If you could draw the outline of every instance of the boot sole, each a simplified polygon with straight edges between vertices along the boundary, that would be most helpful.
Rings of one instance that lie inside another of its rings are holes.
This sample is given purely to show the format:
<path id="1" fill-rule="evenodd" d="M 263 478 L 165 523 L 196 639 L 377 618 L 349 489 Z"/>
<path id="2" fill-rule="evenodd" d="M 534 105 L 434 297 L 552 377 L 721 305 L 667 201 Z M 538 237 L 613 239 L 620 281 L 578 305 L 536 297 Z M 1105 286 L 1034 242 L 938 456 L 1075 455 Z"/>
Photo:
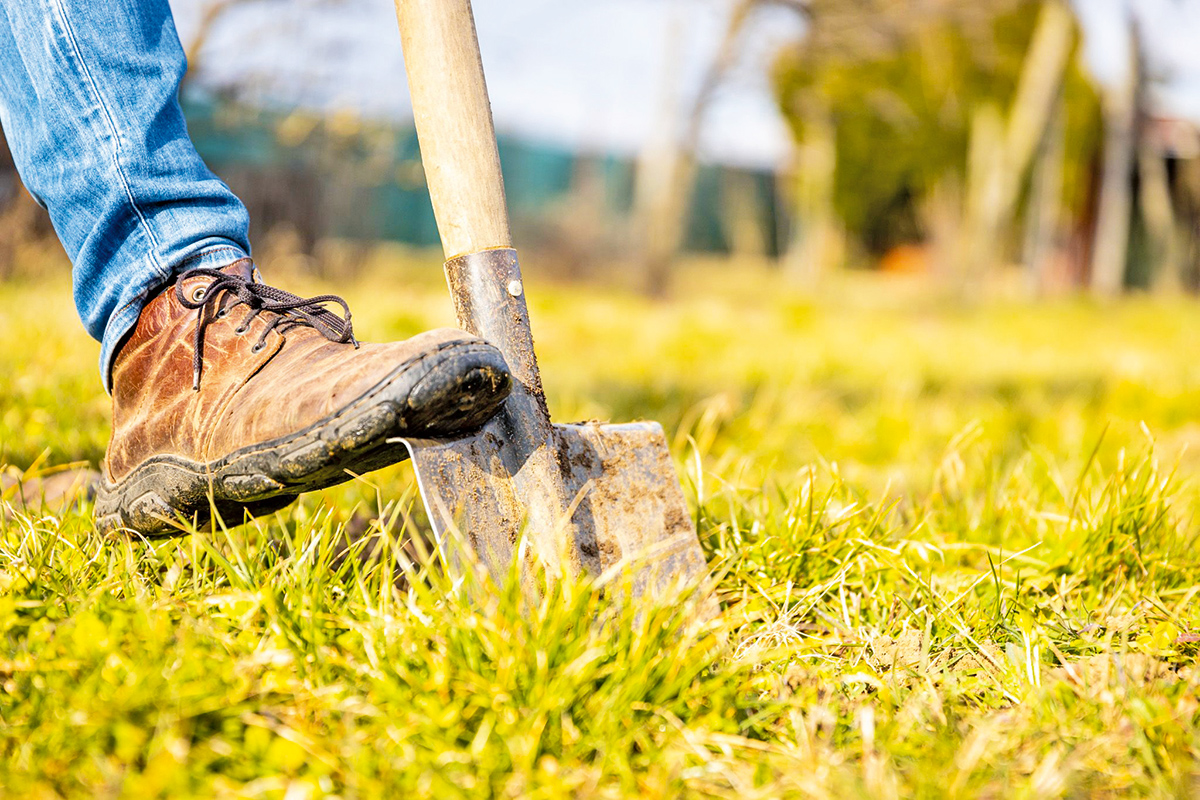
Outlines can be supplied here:
<path id="1" fill-rule="evenodd" d="M 271 513 L 293 502 L 299 494 L 343 483 L 357 475 L 407 459 L 406 447 L 386 441 L 397 436 L 450 437 L 476 431 L 500 409 L 509 392 L 511 380 L 504 360 L 496 349 L 482 342 L 448 342 L 397 367 L 373 388 L 332 415 L 300 431 L 281 438 L 241 448 L 216 461 L 202 463 L 172 454 L 148 458 L 118 482 L 102 481 L 95 504 L 96 525 L 103 532 L 124 529 L 152 538 L 178 535 L 210 525 L 213 508 L 227 525 L 241 524 L 245 518 Z"/>

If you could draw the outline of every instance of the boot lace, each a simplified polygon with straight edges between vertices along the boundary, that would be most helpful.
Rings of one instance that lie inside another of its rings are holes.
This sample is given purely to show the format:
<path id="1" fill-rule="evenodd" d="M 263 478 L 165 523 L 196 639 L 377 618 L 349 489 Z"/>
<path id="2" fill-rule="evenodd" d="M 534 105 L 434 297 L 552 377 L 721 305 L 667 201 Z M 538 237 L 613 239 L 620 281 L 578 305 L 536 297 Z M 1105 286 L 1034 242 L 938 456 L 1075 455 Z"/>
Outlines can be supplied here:
<path id="1" fill-rule="evenodd" d="M 197 268 L 184 273 L 175 288 L 176 299 L 186 308 L 197 310 L 197 322 L 194 339 L 193 368 L 193 390 L 199 390 L 202 365 L 204 336 L 207 326 L 216 318 L 223 317 L 232 309 L 240 305 L 247 306 L 248 312 L 234 333 L 244 333 L 253 319 L 264 312 L 270 312 L 270 318 L 252 349 L 255 353 L 265 347 L 267 338 L 272 331 L 283 333 L 296 326 L 313 327 L 329 341 L 359 345 L 353 334 L 350 308 L 341 297 L 329 294 L 303 298 L 271 286 L 211 268 Z M 181 280 L 193 277 L 208 277 L 213 279 L 209 284 L 195 288 L 190 294 L 185 293 Z M 215 313 L 210 313 L 218 303 L 222 291 L 232 295 L 237 299 Z M 342 317 L 323 306 L 327 303 L 337 303 L 344 312 Z"/>

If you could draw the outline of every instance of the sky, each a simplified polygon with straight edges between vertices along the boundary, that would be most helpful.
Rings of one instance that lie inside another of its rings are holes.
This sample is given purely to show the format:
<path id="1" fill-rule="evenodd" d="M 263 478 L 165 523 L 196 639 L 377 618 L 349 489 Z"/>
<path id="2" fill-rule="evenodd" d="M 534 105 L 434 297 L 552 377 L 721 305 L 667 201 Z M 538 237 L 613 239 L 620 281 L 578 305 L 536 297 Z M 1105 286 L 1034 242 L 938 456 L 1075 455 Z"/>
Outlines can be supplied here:
<path id="1" fill-rule="evenodd" d="M 680 119 L 720 42 L 730 0 L 475 0 L 473 9 L 498 130 L 576 149 L 633 154 L 664 130 L 664 121 Z M 352 108 L 366 116 L 400 120 L 411 119 L 393 3 L 385 0 L 244 0 L 221 16 L 198 60 L 204 85 L 252 87 L 241 96 L 265 102 L 329 109 Z M 1133 13 L 1142 25 L 1152 71 L 1163 80 L 1157 99 L 1165 112 L 1200 121 L 1200 0 L 1071 0 L 1085 28 L 1085 61 L 1100 81 L 1119 81 L 1128 62 L 1128 42 L 1122 31 L 1123 15 Z M 803 34 L 803 22 L 792 12 L 776 9 L 758 15 L 745 35 L 749 46 L 715 97 L 704 127 L 699 153 L 707 161 L 764 168 L 777 167 L 789 156 L 789 136 L 771 96 L 767 64 L 779 47 Z M 202 9 L 214 0 L 171 0 L 183 42 L 192 41 Z"/>
<path id="2" fill-rule="evenodd" d="M 1094 76 L 1103 83 L 1117 83 L 1127 74 L 1129 61 L 1129 40 L 1121 21 L 1126 14 L 1132 15 L 1141 27 L 1148 69 L 1157 80 L 1156 99 L 1163 112 L 1200 122 L 1200 0 L 1073 0 L 1073 5 L 1085 29 L 1085 58 Z"/>

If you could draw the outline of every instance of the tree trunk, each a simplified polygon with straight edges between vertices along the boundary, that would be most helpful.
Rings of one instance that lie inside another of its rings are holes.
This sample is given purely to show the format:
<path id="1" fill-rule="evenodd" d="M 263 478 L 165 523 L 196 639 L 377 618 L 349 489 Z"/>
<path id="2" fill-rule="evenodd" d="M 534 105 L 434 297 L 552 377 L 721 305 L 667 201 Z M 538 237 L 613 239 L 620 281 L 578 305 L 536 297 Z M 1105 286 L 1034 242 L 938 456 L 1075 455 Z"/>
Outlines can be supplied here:
<path id="1" fill-rule="evenodd" d="M 837 156 L 835 128 L 827 108 L 812 108 L 806 115 L 808 121 L 803 141 L 798 144 L 795 161 L 793 183 L 793 229 L 785 261 L 787 274 L 799 282 L 809 285 L 819 282 L 822 276 L 841 264 L 844 259 L 844 238 L 834 207 L 834 195 Z"/>
<path id="2" fill-rule="evenodd" d="M 1162 153 L 1158 151 L 1148 137 L 1142 136 L 1139 145 L 1139 204 L 1149 239 L 1153 285 L 1158 291 L 1177 292 L 1182 287 L 1182 279 L 1177 227 L 1165 161 Z"/>
<path id="3" fill-rule="evenodd" d="M 1105 130 L 1104 163 L 1099 210 L 1091 270 L 1091 289 L 1097 295 L 1112 296 L 1120 293 L 1124 287 L 1128 256 L 1129 231 L 1131 219 L 1131 180 L 1135 143 L 1139 85 L 1141 79 L 1137 30 L 1130 25 L 1131 56 L 1128 72 L 1120 86 L 1104 91 L 1102 98 Z"/>
<path id="4" fill-rule="evenodd" d="M 1051 282 L 1051 269 L 1061 251 L 1064 215 L 1063 208 L 1063 174 L 1065 158 L 1065 109 L 1060 98 L 1053 117 L 1042 139 L 1033 177 L 1031 197 L 1027 214 L 1024 263 L 1026 267 L 1030 293 L 1036 295 L 1044 294 Z"/>
<path id="5" fill-rule="evenodd" d="M 747 19 L 759 0 L 737 0 L 718 50 L 689 109 L 682 132 L 675 133 L 671 111 L 675 106 L 674 101 L 663 104 L 667 112 L 660 124 L 660 135 L 653 138 L 639 160 L 637 183 L 636 212 L 641 233 L 641 262 L 645 272 L 648 292 L 656 297 L 665 294 L 685 231 L 695 182 L 696 154 L 703 121 L 716 90 L 735 60 L 739 41 Z M 672 29 L 668 52 L 667 96 L 673 101 L 678 84 L 677 53 L 680 49 L 681 26 L 677 25 Z"/>
<path id="6" fill-rule="evenodd" d="M 965 248 L 964 278 L 978 280 L 1000 260 L 1001 235 L 1012 223 L 1023 183 L 1058 104 L 1074 37 L 1074 18 L 1069 9 L 1059 2 L 1046 2 L 1043 6 L 1025 58 L 1016 93 L 1006 121 L 1000 121 L 993 110 L 983 109 L 972 122 L 971 162 L 968 172 L 968 218 L 966 228 L 969 239 Z"/>
<path id="7" fill-rule="evenodd" d="M 720 196 L 720 212 L 722 229 L 731 254 L 735 260 L 747 263 L 760 263 L 767 257 L 770 247 L 769 236 L 764 223 L 767 213 L 759 194 L 759 188 L 754 174 L 727 168 L 721 175 Z"/>

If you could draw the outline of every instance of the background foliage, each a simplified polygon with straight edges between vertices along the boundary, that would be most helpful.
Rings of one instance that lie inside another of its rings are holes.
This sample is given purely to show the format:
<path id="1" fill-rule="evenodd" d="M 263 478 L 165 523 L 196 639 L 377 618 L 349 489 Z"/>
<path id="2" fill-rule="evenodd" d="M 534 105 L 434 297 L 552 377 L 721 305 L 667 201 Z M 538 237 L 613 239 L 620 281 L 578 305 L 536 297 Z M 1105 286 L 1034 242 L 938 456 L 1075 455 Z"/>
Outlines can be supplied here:
<path id="1" fill-rule="evenodd" d="M 955 0 L 916 4 L 889 0 L 813 3 L 812 30 L 792 49 L 782 51 L 776 65 L 775 82 L 780 104 L 798 142 L 805 141 L 813 124 L 828 119 L 836 132 L 837 165 L 834 204 L 849 234 L 876 256 L 897 245 L 922 241 L 928 236 L 922 205 L 940 185 L 961 188 L 965 181 L 972 117 L 981 107 L 990 106 L 1005 114 L 1010 107 L 1042 2 L 1033 0 Z M 1065 206 L 1078 215 L 1089 200 L 1101 130 L 1097 93 L 1074 55 L 1062 91 L 1066 117 Z"/>

